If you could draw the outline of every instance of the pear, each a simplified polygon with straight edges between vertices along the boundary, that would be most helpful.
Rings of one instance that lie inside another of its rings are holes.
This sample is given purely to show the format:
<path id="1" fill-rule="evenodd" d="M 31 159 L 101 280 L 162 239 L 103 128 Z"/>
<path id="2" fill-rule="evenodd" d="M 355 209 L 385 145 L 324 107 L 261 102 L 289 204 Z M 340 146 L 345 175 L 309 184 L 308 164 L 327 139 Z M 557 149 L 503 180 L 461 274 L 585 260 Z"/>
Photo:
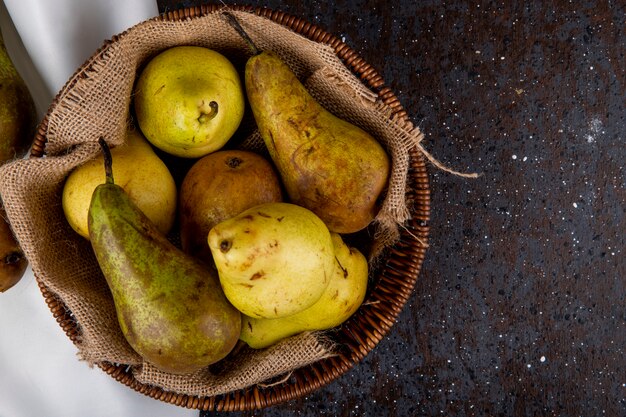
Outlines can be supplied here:
<path id="1" fill-rule="evenodd" d="M 245 110 L 245 99 L 242 84 L 237 70 L 225 56 L 216 51 L 198 46 L 177 46 L 165 50 L 150 60 L 139 75 L 135 89 L 134 108 L 139 126 L 148 140 L 159 149 L 176 156 L 190 158 L 198 158 L 220 149 L 232 136 L 238 128 Z"/>
<path id="2" fill-rule="evenodd" d="M 204 264 L 175 247 L 137 207 L 122 188 L 114 183 L 110 162 L 110 154 L 105 142 L 100 140 L 105 156 L 106 182 L 98 186 L 94 192 L 89 211 L 89 225 L 90 241 L 99 265 L 110 288 L 121 330 L 132 348 L 147 361 L 163 371 L 180 374 L 194 372 L 224 358 L 236 345 L 240 331 L 241 321 L 240 313 L 228 302 L 221 289 L 216 274 Z"/>
<path id="3" fill-rule="evenodd" d="M 236 308 L 246 315 L 259 318 L 275 318 L 288 316 L 308 308 L 320 298 L 330 281 L 334 268 L 334 249 L 330 232 L 321 219 L 308 209 L 289 203 L 264 203 L 251 208 L 213 227 L 208 236 L 208 241 L 225 295 Z"/>
<path id="4" fill-rule="evenodd" d="M 254 54 L 247 62 L 245 68 L 245 87 L 248 99 L 261 136 L 278 170 L 290 200 L 294 203 L 310 209 L 326 223 L 330 230 L 339 233 L 352 233 L 363 229 L 373 220 L 378 210 L 377 201 L 387 185 L 390 163 L 387 153 L 376 139 L 359 127 L 333 115 L 315 100 L 288 66 L 273 51 L 259 51 L 233 15 L 226 12 L 229 21 L 251 47 Z"/>
<path id="5" fill-rule="evenodd" d="M 14 236 L 11 228 L 9 224 L 6 220 L 6 213 L 0 203 L 0 293 L 4 292 L 19 282 L 24 274 L 28 264 L 28 262 Z"/>
<path id="6" fill-rule="evenodd" d="M 118 182 L 144 214 L 155 224 L 161 233 L 167 234 L 173 226 L 176 216 L 177 192 L 175 181 L 164 162 L 158 157 L 138 129 L 128 129 L 126 137 L 126 142 L 122 145 L 112 149 L 113 161 L 113 172 Z M 73 229 L 82 236 L 89 239 L 88 222 L 88 213 L 92 195 L 97 186 L 102 182 L 102 173 L 103 155 L 99 156 L 83 164 L 72 171 L 65 182 L 62 195 L 62 206 L 66 218 Z"/>
<path id="7" fill-rule="evenodd" d="M 285 338 L 305 331 L 324 330 L 338 326 L 344 322 L 359 308 L 365 297 L 368 278 L 368 267 L 367 260 L 358 249 L 350 247 L 344 243 L 340 235 L 332 232 L 332 237 L 335 250 L 335 268 L 329 284 L 320 299 L 309 308 L 288 317 L 272 319 L 254 318 L 243 315 L 240 339 L 253 348 L 258 349 L 270 346 Z"/>
<path id="8" fill-rule="evenodd" d="M 0 163 L 16 158 L 20 158 L 24 156 L 33 142 L 37 119 L 35 104 L 29 90 L 24 81 L 16 69 L 5 47 L 1 32 L 0 35 Z"/>
<path id="9" fill-rule="evenodd" d="M 180 233 L 182 250 L 212 265 L 212 256 L 207 241 L 208 233 L 216 224 L 235 216 L 247 209 L 260 204 L 270 202 L 282 201 L 282 191 L 278 176 L 270 162 L 262 156 L 253 152 L 237 150 L 222 150 L 207 155 L 195 162 L 185 176 L 180 188 L 179 202 Z"/>

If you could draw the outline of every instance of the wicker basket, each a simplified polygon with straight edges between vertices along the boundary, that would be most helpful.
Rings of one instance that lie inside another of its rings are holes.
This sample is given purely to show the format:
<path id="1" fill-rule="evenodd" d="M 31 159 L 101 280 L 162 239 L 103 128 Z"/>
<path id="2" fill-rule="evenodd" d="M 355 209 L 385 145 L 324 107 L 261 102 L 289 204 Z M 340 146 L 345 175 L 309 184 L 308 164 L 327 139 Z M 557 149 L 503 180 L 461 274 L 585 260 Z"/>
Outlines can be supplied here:
<path id="1" fill-rule="evenodd" d="M 424 259 L 429 230 L 430 198 L 429 184 L 424 160 L 417 150 L 412 150 L 409 172 L 408 196 L 412 206 L 412 217 L 408 222 L 399 242 L 388 251 L 384 260 L 376 271 L 366 299 L 367 308 L 361 308 L 332 335 L 339 348 L 338 355 L 319 361 L 293 372 L 288 380 L 268 387 L 255 386 L 223 395 L 207 397 L 199 397 L 174 393 L 138 382 L 125 366 L 107 363 L 98 365 L 102 370 L 118 381 L 143 394 L 162 401 L 185 407 L 203 410 L 232 411 L 259 409 L 301 397 L 335 380 L 362 360 L 386 335 L 412 293 Z M 393 110 L 394 116 L 408 120 L 406 112 L 393 92 L 387 87 L 378 72 L 336 37 L 302 19 L 278 11 L 248 6 L 228 6 L 232 10 L 243 10 L 268 18 L 314 41 L 329 45 L 346 66 L 387 105 Z M 76 322 L 66 306 L 36 277 L 42 294 L 54 317 L 70 339 L 76 344 L 79 336 L 79 330 Z M 176 20 L 192 18 L 220 10 L 224 6 L 208 5 L 169 12 L 153 19 Z M 39 127 L 31 153 L 31 158 L 42 157 L 46 151 L 46 136 L 48 117 L 59 100 L 57 96 Z"/>

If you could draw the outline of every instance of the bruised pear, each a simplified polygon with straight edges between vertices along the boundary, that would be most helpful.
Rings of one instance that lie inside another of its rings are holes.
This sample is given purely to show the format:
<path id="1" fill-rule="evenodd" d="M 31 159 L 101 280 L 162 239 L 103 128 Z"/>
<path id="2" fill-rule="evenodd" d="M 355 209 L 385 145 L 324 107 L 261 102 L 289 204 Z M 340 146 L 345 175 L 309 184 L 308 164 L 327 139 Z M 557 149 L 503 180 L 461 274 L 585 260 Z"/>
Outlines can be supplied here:
<path id="1" fill-rule="evenodd" d="M 351 233 L 363 229 L 373 220 L 378 210 L 377 202 L 387 183 L 390 166 L 388 155 L 376 139 L 359 127 L 332 114 L 316 101 L 285 62 L 275 52 L 258 50 L 235 16 L 225 12 L 226 18 L 252 49 L 253 55 L 245 65 L 245 87 L 248 99 L 261 136 L 278 170 L 290 200 L 294 203 L 310 209 L 323 220 L 331 231 L 339 233 Z"/>
<path id="2" fill-rule="evenodd" d="M 319 217 L 307 209 L 292 203 L 268 203 L 253 207 L 232 218 L 218 224 L 209 232 L 208 241 L 225 295 L 238 310 L 251 317 L 262 318 L 275 318 L 289 316 L 310 307 L 319 299 L 330 282 L 335 264 L 334 246 L 329 230 Z"/>
<path id="3" fill-rule="evenodd" d="M 254 318 L 243 315 L 242 330 L 240 339 L 245 342 L 251 347 L 257 349 L 270 346 L 285 338 L 305 331 L 324 330 L 338 326 L 348 319 L 358 308 L 362 303 L 366 293 L 368 277 L 368 267 L 367 260 L 360 251 L 345 244 L 339 234 L 333 233 L 332 237 L 335 250 L 335 268 L 329 284 L 320 299 L 309 308 L 288 317 L 272 319 Z"/>
<path id="4" fill-rule="evenodd" d="M 291 201 L 312 210 L 327 224 L 330 230 L 339 233 L 352 233 L 365 228 L 373 219 L 377 212 L 377 200 L 386 186 L 389 172 L 389 158 L 379 142 L 361 128 L 335 116 L 325 109 L 313 98 L 286 64 L 274 53 L 265 51 L 250 58 L 246 64 L 245 85 L 251 107 L 261 135 L 278 170 Z"/>
<path id="5" fill-rule="evenodd" d="M 90 241 L 100 267 L 111 291 L 121 331 L 133 349 L 148 362 L 166 372 L 181 374 L 194 372 L 222 359 L 233 349 L 238 340 L 241 323 L 240 313 L 228 302 L 221 289 L 216 273 L 203 263 L 186 254 L 171 243 L 138 207 L 123 189 L 114 183 L 108 149 L 105 142 L 101 140 L 106 170 L 106 182 L 98 186 L 94 191 L 88 215 Z"/>
<path id="6" fill-rule="evenodd" d="M 222 150 L 210 154 L 198 160 L 186 174 L 180 188 L 179 202 L 180 232 L 181 244 L 184 251 L 212 265 L 212 257 L 207 241 L 208 233 L 213 226 L 242 212 L 247 209 L 260 204 L 282 200 L 282 192 L 278 176 L 270 162 L 262 156 L 253 152 L 237 150 Z"/>

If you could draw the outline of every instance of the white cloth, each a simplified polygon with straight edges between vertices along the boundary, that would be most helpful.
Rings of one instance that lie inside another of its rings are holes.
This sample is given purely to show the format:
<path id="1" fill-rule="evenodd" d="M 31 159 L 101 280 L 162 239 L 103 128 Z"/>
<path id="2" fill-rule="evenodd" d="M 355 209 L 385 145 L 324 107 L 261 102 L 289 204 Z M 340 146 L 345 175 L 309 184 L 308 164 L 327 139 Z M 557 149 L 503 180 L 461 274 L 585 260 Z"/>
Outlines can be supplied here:
<path id="1" fill-rule="evenodd" d="M 0 296 L 0 417 L 111 417 L 147 416 L 156 417 L 198 416 L 198 411 L 175 406 L 147 397 L 119 383 L 98 368 L 91 368 L 84 362 L 78 360 L 76 348 L 53 318 L 41 294 L 29 268 L 20 283 Z M 31 89 L 41 116 L 45 113 L 52 99 L 74 72 L 106 39 L 145 19 L 156 16 L 158 12 L 155 0 L 4 0 L 4 5 L 0 1 L 0 24 L 6 45 L 18 69 Z"/>
<path id="2" fill-rule="evenodd" d="M 51 100 L 79 66 L 83 64 L 106 40 L 139 22 L 158 14 L 156 0 L 3 0 L 24 47 L 23 52 L 29 56 L 49 95 L 44 111 Z"/>

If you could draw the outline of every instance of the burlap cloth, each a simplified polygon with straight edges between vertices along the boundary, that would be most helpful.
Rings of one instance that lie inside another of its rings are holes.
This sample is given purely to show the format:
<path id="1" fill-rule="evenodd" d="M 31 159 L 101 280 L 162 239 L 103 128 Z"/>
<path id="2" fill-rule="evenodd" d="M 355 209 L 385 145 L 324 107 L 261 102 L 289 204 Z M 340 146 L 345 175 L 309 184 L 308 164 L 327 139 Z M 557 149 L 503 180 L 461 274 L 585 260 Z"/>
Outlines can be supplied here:
<path id="1" fill-rule="evenodd" d="M 307 333 L 286 340 L 271 348 L 258 351 L 243 349 L 219 365 L 219 369 L 209 368 L 191 375 L 173 375 L 161 372 L 144 362 L 129 346 L 119 328 L 112 300 L 89 243 L 72 230 L 65 219 L 61 205 L 61 195 L 65 178 L 74 168 L 100 152 L 96 141 L 101 135 L 113 146 L 123 142 L 129 118 L 132 92 L 136 74 L 149 57 L 169 47 L 184 44 L 205 46 L 222 52 L 241 67 L 250 51 L 244 42 L 220 13 L 179 21 L 166 21 L 155 19 L 140 23 L 104 45 L 67 83 L 48 113 L 46 156 L 15 161 L 0 167 L 0 190 L 9 220 L 36 276 L 63 301 L 75 319 L 79 330 L 77 345 L 79 357 L 91 364 L 105 362 L 130 365 L 138 381 L 182 394 L 202 396 L 216 395 L 270 380 L 332 354 L 332 346 L 319 334 Z M 268 19 L 244 12 L 234 12 L 259 49 L 275 51 L 290 65 L 316 98 L 335 114 L 365 129 L 381 141 L 392 158 L 392 173 L 382 208 L 377 218 L 375 254 L 398 237 L 398 229 L 410 214 L 405 199 L 410 149 L 419 146 L 422 135 L 411 123 L 390 118 L 392 112 L 343 65 L 330 47 L 311 41 Z M 253 131 L 245 146 L 251 146 L 256 142 Z"/>

